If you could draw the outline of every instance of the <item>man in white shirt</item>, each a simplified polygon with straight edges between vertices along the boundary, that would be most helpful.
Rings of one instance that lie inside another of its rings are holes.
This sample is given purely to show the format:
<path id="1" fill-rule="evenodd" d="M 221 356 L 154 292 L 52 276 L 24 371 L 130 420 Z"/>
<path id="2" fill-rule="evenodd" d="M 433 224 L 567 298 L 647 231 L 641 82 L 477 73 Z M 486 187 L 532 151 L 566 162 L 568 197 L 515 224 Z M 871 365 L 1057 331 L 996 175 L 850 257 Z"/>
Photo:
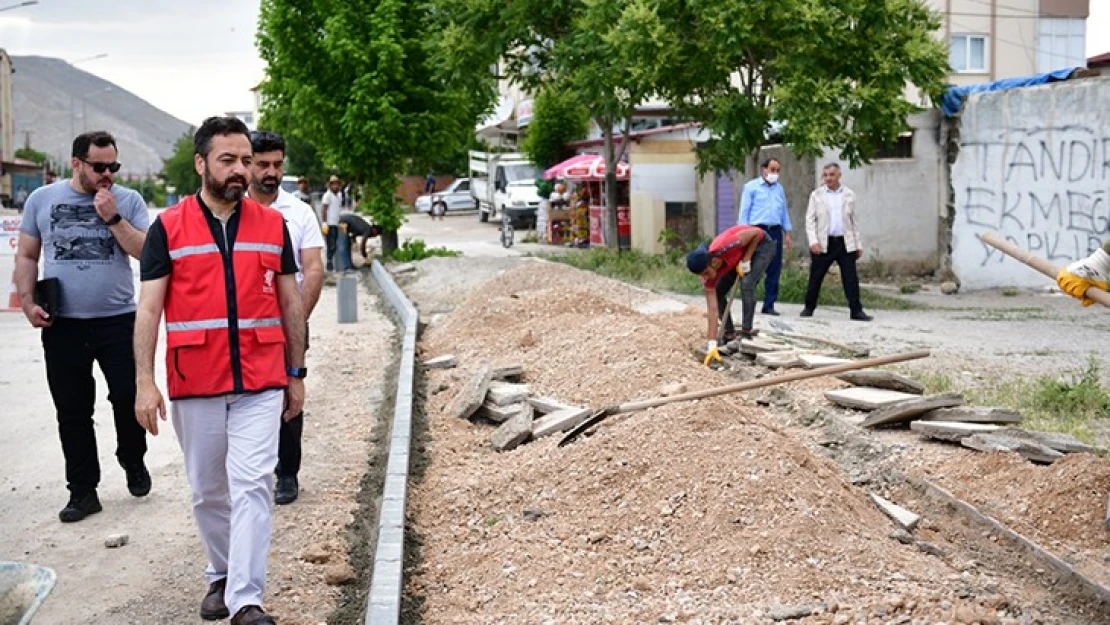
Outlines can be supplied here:
<path id="1" fill-rule="evenodd" d="M 253 156 L 249 194 L 251 199 L 280 211 L 285 219 L 298 269 L 296 277 L 302 300 L 306 323 L 305 348 L 309 348 L 307 322 L 319 298 L 324 280 L 324 273 L 321 252 L 324 242 L 315 213 L 308 204 L 281 188 L 280 183 L 283 176 L 285 142 L 279 133 L 256 131 L 251 134 Z M 288 421 L 283 420 L 280 427 L 275 503 L 282 505 L 292 503 L 299 495 L 298 475 L 301 461 L 301 441 L 303 429 L 303 411 Z"/>
<path id="2" fill-rule="evenodd" d="M 334 261 L 339 233 L 340 215 L 342 208 L 342 198 L 341 194 L 342 182 L 338 177 L 333 175 L 328 180 L 328 190 L 323 196 L 321 202 L 321 217 L 325 227 L 327 251 L 327 272 L 334 272 L 335 265 Z"/>
<path id="3" fill-rule="evenodd" d="M 869 322 L 873 318 L 864 312 L 860 299 L 856 262 L 862 255 L 862 248 L 855 210 L 855 193 L 840 183 L 841 173 L 839 165 L 832 163 L 825 166 L 822 173 L 824 185 L 811 193 L 806 214 L 806 231 L 811 253 L 811 264 L 804 308 L 801 317 L 811 317 L 817 305 L 821 285 L 828 270 L 834 262 L 839 265 L 844 292 L 850 308 L 850 319 Z"/>

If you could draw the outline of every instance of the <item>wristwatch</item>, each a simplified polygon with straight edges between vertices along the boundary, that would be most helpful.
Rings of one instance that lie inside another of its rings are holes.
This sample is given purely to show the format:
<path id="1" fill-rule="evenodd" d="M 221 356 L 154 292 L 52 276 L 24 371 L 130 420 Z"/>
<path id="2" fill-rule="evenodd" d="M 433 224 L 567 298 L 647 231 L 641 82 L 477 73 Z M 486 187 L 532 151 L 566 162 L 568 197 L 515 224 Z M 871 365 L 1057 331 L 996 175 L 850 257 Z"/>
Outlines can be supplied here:
<path id="1" fill-rule="evenodd" d="M 288 367 L 287 370 L 287 375 L 291 377 L 303 379 L 307 377 L 308 370 L 307 367 Z"/>
<path id="2" fill-rule="evenodd" d="M 111 218 L 105 221 L 106 226 L 113 226 L 121 222 L 123 218 L 121 214 L 118 213 Z"/>

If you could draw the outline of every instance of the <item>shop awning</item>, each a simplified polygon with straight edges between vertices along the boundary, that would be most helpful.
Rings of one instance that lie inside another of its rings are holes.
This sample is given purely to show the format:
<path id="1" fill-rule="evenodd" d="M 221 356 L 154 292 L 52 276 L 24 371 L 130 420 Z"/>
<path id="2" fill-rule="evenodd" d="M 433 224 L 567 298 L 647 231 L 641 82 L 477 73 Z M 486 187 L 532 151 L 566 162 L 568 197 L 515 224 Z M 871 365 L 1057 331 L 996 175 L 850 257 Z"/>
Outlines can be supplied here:
<path id="1" fill-rule="evenodd" d="M 597 181 L 604 180 L 607 172 L 605 160 L 602 156 L 595 154 L 581 154 L 564 161 L 544 171 L 544 179 L 592 180 Z M 627 163 L 619 162 L 616 169 L 617 180 L 629 180 L 630 167 Z"/>

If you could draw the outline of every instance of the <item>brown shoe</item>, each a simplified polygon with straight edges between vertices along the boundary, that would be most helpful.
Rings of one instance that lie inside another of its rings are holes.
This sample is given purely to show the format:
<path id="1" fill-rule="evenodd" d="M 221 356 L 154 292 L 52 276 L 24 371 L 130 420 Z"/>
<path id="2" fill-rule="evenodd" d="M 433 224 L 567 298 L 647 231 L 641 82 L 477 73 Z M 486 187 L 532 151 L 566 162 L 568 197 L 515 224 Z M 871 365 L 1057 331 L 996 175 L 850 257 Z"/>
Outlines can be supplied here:
<path id="1" fill-rule="evenodd" d="M 203 620 L 212 621 L 225 619 L 230 615 L 229 610 L 225 604 L 224 595 L 227 580 L 225 578 L 210 584 L 208 591 L 201 603 L 200 611 L 200 615 Z"/>
<path id="2" fill-rule="evenodd" d="M 242 607 L 231 620 L 231 625 L 276 625 L 276 621 L 265 613 L 260 606 L 252 605 Z"/>

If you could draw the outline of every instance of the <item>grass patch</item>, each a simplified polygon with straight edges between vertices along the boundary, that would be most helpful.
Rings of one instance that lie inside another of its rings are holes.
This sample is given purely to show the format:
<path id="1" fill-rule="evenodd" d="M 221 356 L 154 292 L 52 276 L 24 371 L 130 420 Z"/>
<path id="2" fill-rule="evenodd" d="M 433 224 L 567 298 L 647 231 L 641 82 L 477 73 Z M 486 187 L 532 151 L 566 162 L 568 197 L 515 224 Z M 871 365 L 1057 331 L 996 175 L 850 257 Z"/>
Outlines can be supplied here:
<path id="1" fill-rule="evenodd" d="M 904 284 L 899 286 L 899 292 L 903 294 L 912 294 L 920 292 L 922 288 L 920 284 L 912 283 L 910 284 Z"/>
<path id="2" fill-rule="evenodd" d="M 637 250 L 628 250 L 621 252 L 607 248 L 591 248 L 581 253 L 547 255 L 547 259 L 597 273 L 601 275 L 652 289 L 694 295 L 702 294 L 704 290 L 698 277 L 686 270 L 683 253 L 674 251 L 661 255 L 650 255 Z M 780 280 L 779 302 L 803 304 L 809 274 L 799 266 L 789 263 L 783 269 Z M 905 310 L 923 308 L 920 304 L 861 288 L 861 300 L 865 309 Z M 832 306 L 847 307 L 847 303 L 838 280 L 828 276 L 824 282 L 818 301 L 819 306 Z M 757 288 L 757 298 L 762 299 L 764 292 L 762 280 Z"/>
<path id="3" fill-rule="evenodd" d="M 962 392 L 970 405 L 999 406 L 1016 410 L 1022 414 L 1023 420 L 1020 427 L 1033 430 L 1070 434 L 1088 443 L 1095 443 L 1096 427 L 1099 421 L 1110 417 L 1110 389 L 1101 382 L 1099 361 L 1093 355 L 1084 367 L 1061 376 L 1042 376 L 1034 378 L 996 379 L 988 382 L 986 386 L 967 386 L 944 373 L 932 372 L 919 374 L 915 376 L 926 388 L 929 394 L 955 391 Z"/>
<path id="4" fill-rule="evenodd" d="M 426 243 L 421 239 L 406 239 L 399 247 L 391 251 L 388 255 L 389 260 L 399 262 L 409 262 L 422 260 L 431 257 L 450 257 L 461 256 L 460 252 L 442 247 L 428 247 Z"/>
<path id="5" fill-rule="evenodd" d="M 1020 290 L 1016 288 L 1012 287 L 1006 287 L 1001 290 L 1001 295 L 1005 297 L 1014 297 L 1020 295 Z"/>
<path id="6" fill-rule="evenodd" d="M 525 234 L 521 240 L 522 243 L 538 243 L 539 241 L 538 233 L 534 230 L 530 230 Z"/>

